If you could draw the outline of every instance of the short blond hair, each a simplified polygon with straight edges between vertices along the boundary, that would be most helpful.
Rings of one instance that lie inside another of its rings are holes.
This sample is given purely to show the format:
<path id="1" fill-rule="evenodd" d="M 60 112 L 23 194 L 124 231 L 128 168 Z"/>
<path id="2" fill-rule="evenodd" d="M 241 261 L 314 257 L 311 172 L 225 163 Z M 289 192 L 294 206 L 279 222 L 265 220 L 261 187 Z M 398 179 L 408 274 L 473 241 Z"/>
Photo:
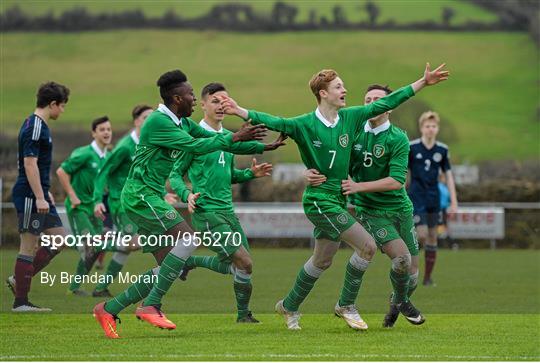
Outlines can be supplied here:
<path id="1" fill-rule="evenodd" d="M 422 128 L 423 124 L 427 121 L 435 121 L 438 126 L 440 122 L 440 119 L 439 114 L 433 111 L 425 111 L 420 117 L 418 121 L 419 125 L 419 128 Z"/>
<path id="2" fill-rule="evenodd" d="M 309 85 L 313 93 L 317 99 L 317 102 L 320 103 L 321 99 L 319 94 L 320 90 L 327 90 L 329 83 L 338 77 L 339 77 L 337 72 L 331 69 L 323 69 L 312 76 L 311 80 L 309 81 Z"/>

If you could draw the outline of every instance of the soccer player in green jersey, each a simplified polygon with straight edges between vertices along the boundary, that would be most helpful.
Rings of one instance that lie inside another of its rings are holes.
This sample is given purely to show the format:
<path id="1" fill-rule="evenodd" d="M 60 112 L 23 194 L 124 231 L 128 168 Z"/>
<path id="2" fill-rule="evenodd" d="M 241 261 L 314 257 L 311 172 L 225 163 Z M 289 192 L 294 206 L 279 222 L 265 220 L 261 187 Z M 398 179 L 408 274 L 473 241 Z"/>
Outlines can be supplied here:
<path id="1" fill-rule="evenodd" d="M 297 143 L 303 162 L 308 169 L 316 169 L 328 178 L 325 182 L 315 187 L 308 185 L 303 196 L 303 203 L 305 214 L 315 226 L 314 235 L 316 241 L 313 255 L 300 270 L 293 287 L 287 296 L 276 304 L 276 311 L 284 316 L 288 329 L 300 329 L 298 308 L 305 299 L 324 270 L 329 267 L 341 241 L 346 241 L 355 251 L 347 265 L 344 285 L 338 302 L 335 307 L 336 315 L 343 318 L 351 328 L 363 330 L 367 329 L 367 325 L 360 316 L 355 306 L 355 302 L 363 276 L 376 250 L 375 241 L 347 210 L 347 200 L 341 190 L 341 181 L 347 179 L 352 148 L 356 136 L 362 131 L 367 120 L 395 108 L 426 86 L 435 84 L 448 78 L 448 72 L 443 70 L 444 64 L 432 71 L 427 64 L 422 78 L 408 86 L 365 106 L 344 108 L 346 92 L 343 82 L 334 70 L 323 70 L 314 75 L 309 84 L 317 100 L 317 109 L 313 112 L 292 118 L 282 118 L 240 107 L 234 100 L 224 96 L 222 102 L 226 113 L 236 115 L 246 120 L 252 119 L 253 124 L 264 123 L 269 129 L 286 133 Z"/>
<path id="2" fill-rule="evenodd" d="M 265 136 L 266 130 L 264 126 L 247 126 L 234 133 L 223 134 L 207 131 L 190 119 L 196 99 L 185 74 L 178 69 L 164 74 L 157 81 L 163 103 L 147 119 L 141 129 L 140 139 L 129 174 L 121 195 L 122 205 L 128 216 L 138 227 L 138 232 L 146 241 L 140 241 L 143 247 L 143 252 L 151 252 L 160 267 L 149 270 L 140 276 L 137 282 L 111 300 L 95 306 L 93 312 L 108 338 L 118 338 L 115 321 L 119 312 L 129 305 L 144 300 L 136 311 L 137 318 L 164 329 L 175 329 L 176 325 L 165 317 L 161 309 L 162 298 L 177 278 L 185 263 L 197 246 L 193 241 L 193 230 L 174 208 L 164 201 L 165 185 L 175 163 L 183 151 L 199 155 L 221 150 L 247 154 L 260 153 L 264 151 L 265 145 L 258 142 L 240 142 L 238 141 L 260 140 Z"/>
<path id="3" fill-rule="evenodd" d="M 112 297 L 108 289 L 109 285 L 122 269 L 128 256 L 129 252 L 140 248 L 138 242 L 137 230 L 135 225 L 127 216 L 122 207 L 120 198 L 121 192 L 127 178 L 135 153 L 135 149 L 139 142 L 140 130 L 146 118 L 150 115 L 153 110 L 149 105 L 136 105 L 132 111 L 132 115 L 134 126 L 133 130 L 121 139 L 109 155 L 99 172 L 95 181 L 95 186 L 93 195 L 94 203 L 94 215 L 101 220 L 105 219 L 106 208 L 103 202 L 103 196 L 106 185 L 109 193 L 108 203 L 109 209 L 113 222 L 119 233 L 132 236 L 129 245 L 117 247 L 125 247 L 124 251 L 115 252 L 105 274 L 107 278 L 102 280 L 95 288 L 92 294 L 95 297 Z"/>
<path id="4" fill-rule="evenodd" d="M 112 131 L 111 124 L 107 115 L 93 120 L 92 125 L 92 136 L 94 140 L 91 144 L 77 148 L 72 153 L 61 165 L 56 172 L 60 182 L 67 195 L 65 203 L 66 211 L 72 232 L 75 236 L 91 236 L 103 234 L 103 222 L 93 215 L 93 204 L 94 183 L 96 176 L 108 157 L 107 148 L 112 139 Z M 77 264 L 76 276 L 80 276 L 88 273 L 91 267 L 82 257 Z M 80 288 L 81 284 L 74 279 L 69 288 L 68 293 L 84 296 L 89 294 Z"/>
<path id="5" fill-rule="evenodd" d="M 344 194 L 350 196 L 351 203 L 355 206 L 356 218 L 373 237 L 379 247 L 391 260 L 390 280 L 393 287 L 390 303 L 390 311 L 385 317 L 383 326 L 392 327 L 401 312 L 410 323 L 418 325 L 424 322 L 424 317 L 412 304 L 409 299 L 416 288 L 418 279 L 418 243 L 416 238 L 413 220 L 413 208 L 404 186 L 406 180 L 409 150 L 409 143 L 407 133 L 389 122 L 390 110 L 367 121 L 361 134 L 357 135 L 353 146 L 350 173 L 352 180 L 343 180 L 342 185 Z M 392 92 L 387 86 L 370 85 L 365 96 L 366 105 L 384 97 Z"/>
<path id="6" fill-rule="evenodd" d="M 189 211 L 193 213 L 191 220 L 194 229 L 201 232 L 201 237 L 210 250 L 216 252 L 217 256 L 191 256 L 187 261 L 180 279 L 184 279 L 190 269 L 197 267 L 204 267 L 222 274 L 231 274 L 235 277 L 233 286 L 237 304 L 237 322 L 246 323 L 258 323 L 249 309 L 249 303 L 252 291 L 251 277 L 252 273 L 252 262 L 246 237 L 233 208 L 231 184 L 244 182 L 252 179 L 271 175 L 272 165 L 267 163 L 257 164 L 254 158 L 251 168 L 240 170 L 235 168 L 233 153 L 219 150 L 203 155 L 184 153 L 180 156 L 169 178 L 171 186 L 183 202 L 188 203 Z M 226 134 L 232 133 L 222 126 L 224 115 L 219 96 L 228 96 L 225 87 L 219 83 L 211 83 L 202 88 L 201 103 L 205 118 L 198 125 L 211 132 Z M 183 176 L 187 173 L 192 185 L 192 191 L 184 184 Z M 277 139 L 278 146 L 283 145 L 281 139 Z"/>

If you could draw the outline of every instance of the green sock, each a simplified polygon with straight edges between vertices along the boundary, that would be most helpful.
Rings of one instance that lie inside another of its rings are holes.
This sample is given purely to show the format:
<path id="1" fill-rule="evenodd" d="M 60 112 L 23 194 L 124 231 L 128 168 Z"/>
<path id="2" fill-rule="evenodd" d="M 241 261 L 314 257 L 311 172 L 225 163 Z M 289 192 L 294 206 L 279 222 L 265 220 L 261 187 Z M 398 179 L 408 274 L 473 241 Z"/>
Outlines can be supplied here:
<path id="1" fill-rule="evenodd" d="M 410 277 L 408 287 L 408 297 L 410 298 L 416 289 L 417 288 L 418 278 L 418 272 L 414 274 L 411 274 Z"/>
<path id="2" fill-rule="evenodd" d="M 75 276 L 83 276 L 87 274 L 88 272 L 86 268 L 85 262 L 81 259 L 80 259 L 77 265 L 76 269 Z M 74 281 L 77 280 L 74 278 L 70 285 L 69 289 L 70 291 L 74 291 L 79 289 L 82 283 Z"/>
<path id="3" fill-rule="evenodd" d="M 339 306 L 346 306 L 355 304 L 356 299 L 360 288 L 365 270 L 361 270 L 353 266 L 350 261 L 347 263 L 344 283 L 340 294 L 339 303 L 338 301 Z"/>
<path id="4" fill-rule="evenodd" d="M 249 312 L 249 303 L 252 291 L 251 274 L 249 274 L 243 270 L 236 269 L 234 276 L 234 289 L 237 305 L 238 319 L 244 318 Z"/>
<path id="5" fill-rule="evenodd" d="M 185 267 L 203 267 L 222 274 L 231 274 L 231 263 L 221 262 L 217 256 L 191 256 L 186 262 Z"/>
<path id="6" fill-rule="evenodd" d="M 299 306 L 304 300 L 312 289 L 315 283 L 318 279 L 318 276 L 316 277 L 309 275 L 306 271 L 304 265 L 299 272 L 293 287 L 285 298 L 283 304 L 285 308 L 289 311 L 298 311 Z"/>
<path id="7" fill-rule="evenodd" d="M 234 289 L 237 305 L 237 311 L 238 313 L 237 318 L 239 319 L 243 318 L 248 315 L 249 309 L 249 303 L 252 291 L 252 286 L 251 282 L 243 283 L 238 282 L 234 280 Z"/>
<path id="8" fill-rule="evenodd" d="M 393 288 L 393 295 L 392 299 L 393 303 L 399 304 L 399 303 L 408 301 L 408 289 L 410 277 L 408 272 L 402 274 L 395 271 L 392 268 L 390 271 L 390 278 Z"/>
<path id="9" fill-rule="evenodd" d="M 167 293 L 173 282 L 177 279 L 180 272 L 186 261 L 170 252 L 169 252 L 161 263 L 159 273 L 157 279 L 157 283 L 155 283 L 147 298 L 143 302 L 143 306 L 160 305 L 163 296 Z"/>
<path id="10" fill-rule="evenodd" d="M 95 290 L 98 291 L 102 291 L 106 289 L 122 269 L 124 265 L 118 262 L 113 259 L 112 258 L 107 267 L 107 269 L 104 275 L 106 278 L 104 282 L 101 282 L 96 285 Z"/>
<path id="11" fill-rule="evenodd" d="M 152 281 L 153 273 L 151 269 L 140 276 L 139 277 L 138 282 L 134 283 L 121 293 L 116 296 L 105 304 L 105 310 L 111 314 L 116 315 L 120 313 L 124 308 L 139 301 L 143 299 L 148 295 L 151 290 L 153 285 L 150 281 Z"/>

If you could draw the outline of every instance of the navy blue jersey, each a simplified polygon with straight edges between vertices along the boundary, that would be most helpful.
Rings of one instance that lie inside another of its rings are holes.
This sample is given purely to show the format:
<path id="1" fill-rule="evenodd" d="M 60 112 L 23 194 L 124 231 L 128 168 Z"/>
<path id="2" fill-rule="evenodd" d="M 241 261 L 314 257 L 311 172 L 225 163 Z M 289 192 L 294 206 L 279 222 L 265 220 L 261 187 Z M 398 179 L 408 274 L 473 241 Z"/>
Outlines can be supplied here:
<path id="1" fill-rule="evenodd" d="M 425 146 L 419 138 L 410 142 L 409 162 L 408 167 L 410 170 L 410 180 L 409 193 L 413 202 L 420 199 L 427 200 L 436 200 L 438 205 L 439 201 L 438 178 L 440 170 L 444 172 L 451 169 L 449 158 L 448 146 L 440 142 L 436 142 L 434 146 L 430 149 Z"/>
<path id="2" fill-rule="evenodd" d="M 48 193 L 50 186 L 50 172 L 52 160 L 52 140 L 50 130 L 45 121 L 33 113 L 24 122 L 20 130 L 18 138 L 18 177 L 13 188 L 13 195 L 34 196 L 27 178 L 24 166 L 24 157 L 36 157 L 40 176 L 40 182 L 45 195 Z"/>

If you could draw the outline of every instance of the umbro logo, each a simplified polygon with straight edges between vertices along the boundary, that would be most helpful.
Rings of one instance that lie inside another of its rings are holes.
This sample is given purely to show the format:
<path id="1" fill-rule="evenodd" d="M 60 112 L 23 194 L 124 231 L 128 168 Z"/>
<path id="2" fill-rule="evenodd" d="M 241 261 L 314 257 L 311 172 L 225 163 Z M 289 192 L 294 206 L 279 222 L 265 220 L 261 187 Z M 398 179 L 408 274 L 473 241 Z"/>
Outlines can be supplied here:
<path id="1" fill-rule="evenodd" d="M 314 140 L 313 142 L 313 146 L 319 148 L 322 146 L 322 142 L 319 140 Z"/>

